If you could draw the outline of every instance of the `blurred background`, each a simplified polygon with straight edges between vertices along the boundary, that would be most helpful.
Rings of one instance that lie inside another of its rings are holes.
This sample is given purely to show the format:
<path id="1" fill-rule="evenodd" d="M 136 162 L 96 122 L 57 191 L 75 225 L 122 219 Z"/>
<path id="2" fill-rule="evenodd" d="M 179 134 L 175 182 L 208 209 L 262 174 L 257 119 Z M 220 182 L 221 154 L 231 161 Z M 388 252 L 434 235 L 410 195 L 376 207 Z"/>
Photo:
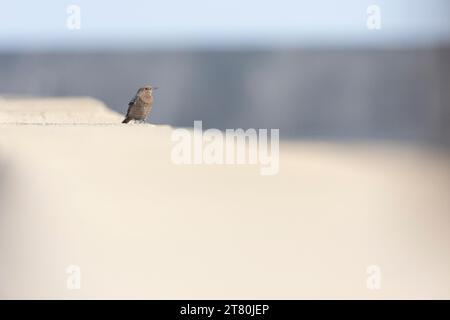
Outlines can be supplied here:
<path id="1" fill-rule="evenodd" d="M 162 0 L 92 1 L 84 0 L 0 1 L 0 298 L 23 298 L 291 299 L 295 298 L 446 299 L 450 298 L 450 27 L 449 0 L 276 0 Z M 172 131 L 168 126 L 121 125 L 122 116 L 107 110 L 102 102 L 82 96 L 96 97 L 123 116 L 137 88 L 145 84 L 160 86 L 150 119 L 152 123 L 191 127 L 194 120 L 203 120 L 203 128 L 280 128 L 279 174 L 262 178 L 256 165 L 174 165 Z M 68 290 L 66 268 L 73 265 L 82 267 L 82 290 Z M 382 272 L 382 290 L 370 286 L 372 265 Z M 16 97 L 78 97 L 73 99 L 8 99 Z"/>
<path id="2" fill-rule="evenodd" d="M 139 86 L 149 83 L 160 87 L 150 122 L 180 126 L 192 126 L 194 120 L 203 120 L 204 127 L 227 128 L 280 128 L 281 138 L 369 139 L 396 140 L 450 146 L 450 35 L 449 2 L 445 0 L 372 0 L 314 1 L 282 0 L 212 1 L 208 0 L 128 1 L 122 2 L 75 0 L 70 1 L 52 0 L 35 2 L 2 0 L 0 14 L 0 96 L 92 96 L 106 102 L 110 108 L 125 114 L 128 102 Z M 79 12 L 79 25 L 74 27 L 74 18 Z M 73 4 L 79 11 L 70 9 Z"/>

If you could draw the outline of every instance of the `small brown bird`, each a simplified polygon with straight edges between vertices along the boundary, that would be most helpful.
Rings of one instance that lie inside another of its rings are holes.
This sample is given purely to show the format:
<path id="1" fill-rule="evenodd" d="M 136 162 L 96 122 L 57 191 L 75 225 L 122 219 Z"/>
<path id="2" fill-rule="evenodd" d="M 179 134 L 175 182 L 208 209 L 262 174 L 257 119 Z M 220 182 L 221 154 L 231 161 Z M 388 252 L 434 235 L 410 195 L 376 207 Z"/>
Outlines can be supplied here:
<path id="1" fill-rule="evenodd" d="M 148 85 L 147 86 L 141 87 L 130 101 L 128 104 L 128 109 L 126 117 L 122 123 L 127 123 L 133 120 L 139 121 L 141 123 L 145 123 L 146 119 L 150 112 L 152 107 L 153 101 L 153 91 L 159 88 Z"/>

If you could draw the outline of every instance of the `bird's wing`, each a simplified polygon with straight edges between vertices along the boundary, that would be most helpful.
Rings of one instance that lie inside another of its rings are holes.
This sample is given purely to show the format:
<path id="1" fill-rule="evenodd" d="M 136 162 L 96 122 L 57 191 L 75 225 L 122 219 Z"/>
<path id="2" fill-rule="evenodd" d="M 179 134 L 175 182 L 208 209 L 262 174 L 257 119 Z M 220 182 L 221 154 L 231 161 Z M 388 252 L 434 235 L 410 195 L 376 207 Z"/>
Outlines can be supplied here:
<path id="1" fill-rule="evenodd" d="M 128 106 L 130 106 L 134 104 L 137 98 L 137 94 L 129 101 Z"/>
<path id="2" fill-rule="evenodd" d="M 128 104 L 127 117 L 129 113 L 131 108 L 135 103 L 137 98 L 137 93 L 129 102 Z"/>

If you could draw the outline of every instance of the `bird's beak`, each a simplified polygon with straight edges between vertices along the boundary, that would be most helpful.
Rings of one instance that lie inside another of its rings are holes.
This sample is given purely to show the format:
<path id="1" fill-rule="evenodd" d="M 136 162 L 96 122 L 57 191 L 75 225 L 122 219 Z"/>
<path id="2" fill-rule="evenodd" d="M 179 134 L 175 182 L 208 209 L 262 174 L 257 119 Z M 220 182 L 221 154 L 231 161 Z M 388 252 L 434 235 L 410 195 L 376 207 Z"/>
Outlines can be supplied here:
<path id="1" fill-rule="evenodd" d="M 153 87 L 153 90 L 155 90 L 159 89 L 159 87 Z"/>

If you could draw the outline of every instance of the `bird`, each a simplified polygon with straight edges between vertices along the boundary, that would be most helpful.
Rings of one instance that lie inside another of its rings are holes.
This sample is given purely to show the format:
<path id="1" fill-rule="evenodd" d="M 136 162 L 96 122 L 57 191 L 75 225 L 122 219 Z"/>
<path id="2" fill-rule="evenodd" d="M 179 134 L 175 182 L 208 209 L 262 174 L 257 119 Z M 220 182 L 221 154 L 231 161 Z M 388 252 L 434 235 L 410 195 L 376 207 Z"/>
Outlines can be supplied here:
<path id="1" fill-rule="evenodd" d="M 138 90 L 134 97 L 130 100 L 128 104 L 128 108 L 126 116 L 122 123 L 127 123 L 133 120 L 138 121 L 141 123 L 145 123 L 146 119 L 150 112 L 152 108 L 153 100 L 153 90 L 159 89 L 158 87 L 154 87 L 150 85 L 146 85 L 138 89 Z"/>

